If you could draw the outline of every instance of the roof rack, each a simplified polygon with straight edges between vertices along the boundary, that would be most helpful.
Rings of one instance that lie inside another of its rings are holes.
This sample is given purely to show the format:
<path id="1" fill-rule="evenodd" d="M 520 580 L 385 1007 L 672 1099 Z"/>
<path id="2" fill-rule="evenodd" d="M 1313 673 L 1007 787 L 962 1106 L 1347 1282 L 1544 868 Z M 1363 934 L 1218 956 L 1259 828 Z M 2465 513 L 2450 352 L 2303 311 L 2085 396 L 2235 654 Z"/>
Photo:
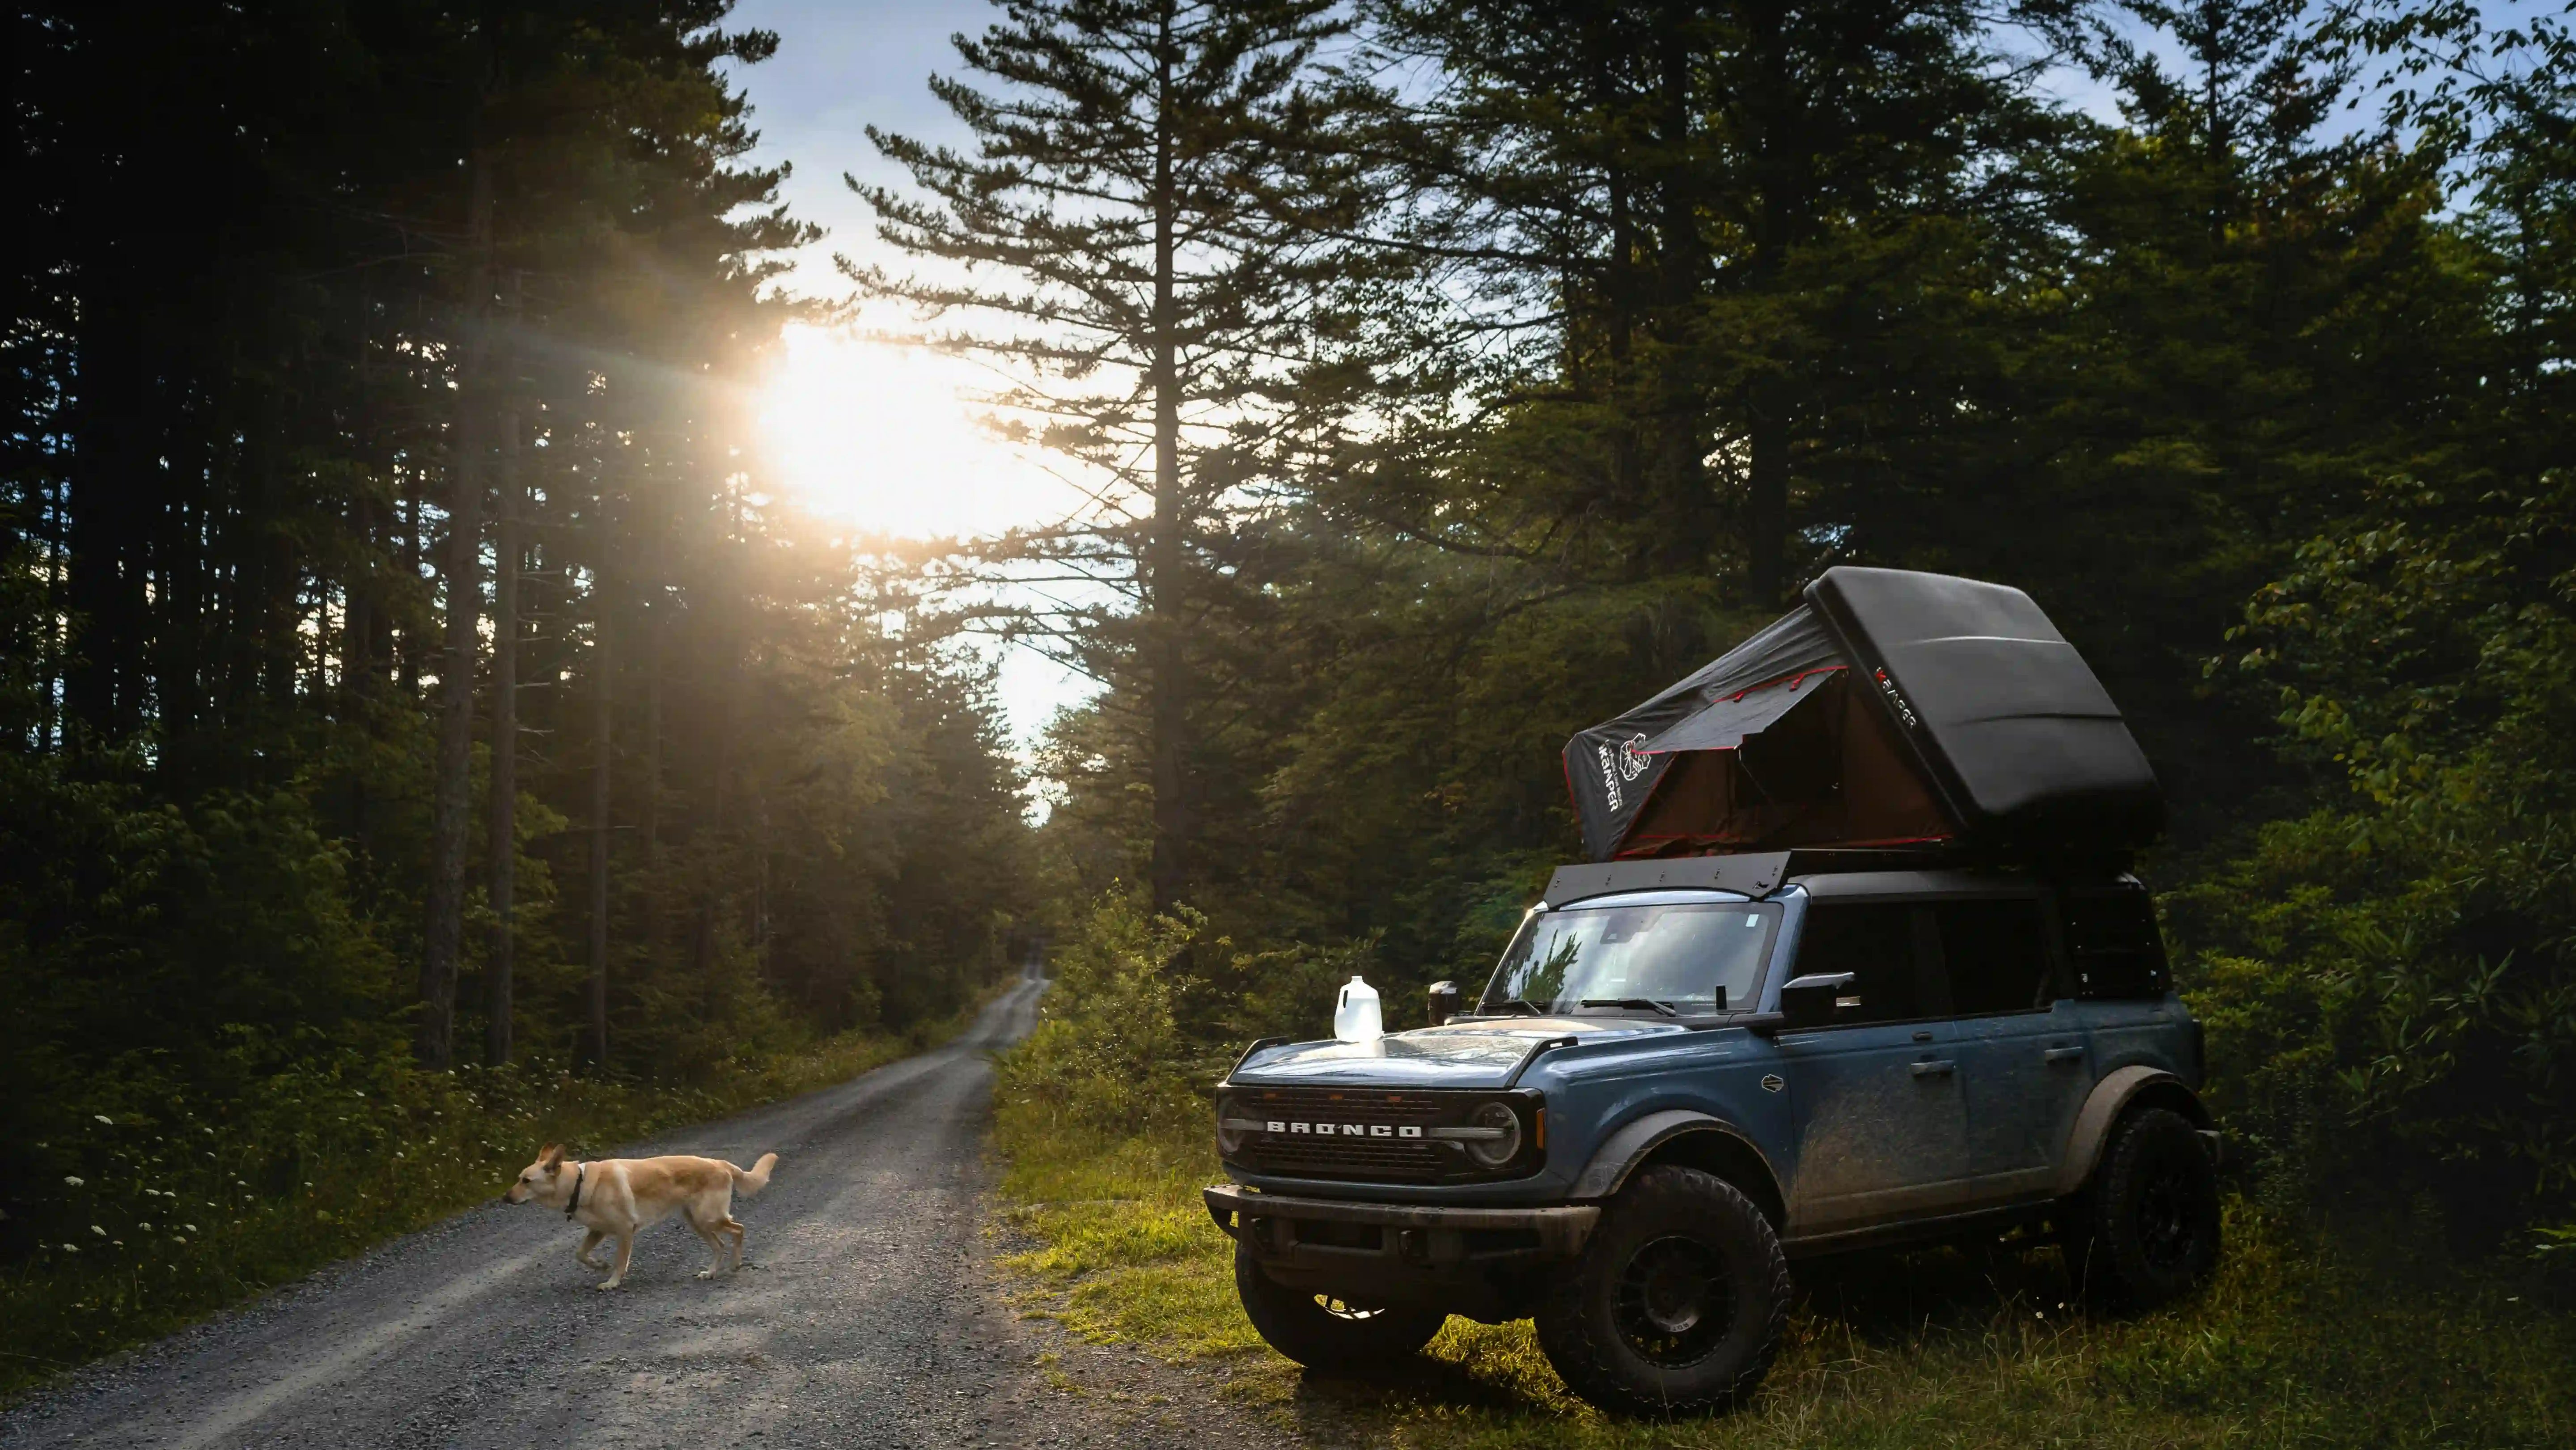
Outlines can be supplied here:
<path id="1" fill-rule="evenodd" d="M 1542 899 L 1550 907 L 1608 894 L 1661 889 L 1713 889 L 1754 897 L 1767 895 L 1795 876 L 1874 871 L 1945 869 L 2022 869 L 2050 877 L 2122 873 L 2132 869 L 2132 854 L 2126 851 L 2052 856 L 2047 862 L 2026 860 L 2006 853 L 1973 850 L 1953 843 L 1937 842 L 1881 847 L 1840 847 L 1633 860 L 1559 867 L 1554 871 Z"/>

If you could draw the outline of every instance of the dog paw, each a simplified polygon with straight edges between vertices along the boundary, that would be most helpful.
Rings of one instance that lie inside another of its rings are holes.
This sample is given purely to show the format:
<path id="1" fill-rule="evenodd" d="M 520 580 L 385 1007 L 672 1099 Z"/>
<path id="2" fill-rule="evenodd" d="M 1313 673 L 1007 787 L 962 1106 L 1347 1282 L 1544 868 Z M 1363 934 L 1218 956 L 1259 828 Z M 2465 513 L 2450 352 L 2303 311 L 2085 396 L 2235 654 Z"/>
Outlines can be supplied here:
<path id="1" fill-rule="evenodd" d="M 698 1271 L 695 1277 L 702 1281 L 714 1279 L 717 1275 L 713 1269 Z"/>
<path id="2" fill-rule="evenodd" d="M 602 1282 L 595 1286 L 598 1290 L 603 1291 L 613 1290 L 619 1287 L 621 1281 L 613 1279 Z"/>

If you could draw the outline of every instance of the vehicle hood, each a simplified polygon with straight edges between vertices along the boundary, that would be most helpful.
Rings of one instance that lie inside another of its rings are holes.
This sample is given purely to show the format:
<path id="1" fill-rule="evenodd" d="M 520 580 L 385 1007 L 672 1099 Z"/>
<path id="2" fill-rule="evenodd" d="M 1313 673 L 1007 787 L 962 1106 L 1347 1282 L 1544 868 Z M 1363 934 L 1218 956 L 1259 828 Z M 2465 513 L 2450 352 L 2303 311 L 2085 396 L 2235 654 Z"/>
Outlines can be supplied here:
<path id="1" fill-rule="evenodd" d="M 1233 1083 L 1376 1085 L 1406 1087 L 1499 1087 L 1535 1044 L 1572 1036 L 1590 1044 L 1625 1037 L 1648 1037 L 1682 1032 L 1680 1026 L 1626 1019 L 1548 1017 L 1449 1025 L 1390 1034 L 1367 1044 L 1330 1040 L 1272 1046 L 1255 1052 L 1229 1076 Z"/>

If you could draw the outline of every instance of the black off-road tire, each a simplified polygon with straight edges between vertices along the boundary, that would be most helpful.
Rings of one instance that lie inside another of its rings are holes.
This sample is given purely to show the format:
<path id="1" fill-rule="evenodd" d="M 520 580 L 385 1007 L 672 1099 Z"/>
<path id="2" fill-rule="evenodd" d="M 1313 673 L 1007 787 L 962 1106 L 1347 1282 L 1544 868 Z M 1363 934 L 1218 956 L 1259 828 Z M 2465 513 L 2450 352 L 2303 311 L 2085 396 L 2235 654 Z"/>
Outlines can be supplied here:
<path id="1" fill-rule="evenodd" d="M 1646 1417 L 1701 1415 L 1732 1409 L 1749 1397 L 1767 1370 L 1787 1321 L 1792 1291 L 1787 1261 L 1772 1225 L 1749 1198 L 1711 1173 L 1660 1164 L 1643 1170 L 1607 1205 L 1580 1258 L 1553 1278 L 1535 1319 L 1540 1346 L 1570 1389 L 1607 1412 Z"/>
<path id="2" fill-rule="evenodd" d="M 2114 1128 L 2088 1186 L 2066 1205 L 2064 1244 L 2069 1275 L 2080 1297 L 2099 1308 L 2134 1311 L 2151 1309 L 2185 1296 L 2204 1283 L 2216 1266 L 2221 1246 L 2221 1209 L 2215 1165 L 2192 1123 L 2170 1109 L 2149 1108 L 2129 1113 Z"/>
<path id="3" fill-rule="evenodd" d="M 1421 1350 L 1446 1322 L 1446 1314 L 1429 1310 L 1365 1307 L 1277 1284 L 1264 1273 L 1247 1245 L 1236 1243 L 1235 1272 L 1239 1298 L 1248 1318 L 1267 1343 L 1289 1358 L 1313 1370 L 1341 1373 L 1384 1368 Z"/>

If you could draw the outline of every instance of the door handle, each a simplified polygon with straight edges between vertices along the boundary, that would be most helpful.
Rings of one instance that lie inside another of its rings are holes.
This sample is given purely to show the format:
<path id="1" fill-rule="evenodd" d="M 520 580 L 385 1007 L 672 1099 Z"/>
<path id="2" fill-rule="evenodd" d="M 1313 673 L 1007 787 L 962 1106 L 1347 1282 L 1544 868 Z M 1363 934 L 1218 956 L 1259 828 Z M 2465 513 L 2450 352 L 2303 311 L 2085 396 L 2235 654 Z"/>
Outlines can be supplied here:
<path id="1" fill-rule="evenodd" d="M 1955 1070 L 1955 1062 L 1951 1060 L 1921 1060 L 1910 1064 L 1911 1074 L 1917 1077 L 1951 1076 Z"/>
<path id="2" fill-rule="evenodd" d="M 2063 1046 L 2044 1049 L 2042 1056 L 2044 1062 L 2052 1064 L 2075 1061 L 2083 1057 L 2086 1050 L 2083 1046 Z"/>

